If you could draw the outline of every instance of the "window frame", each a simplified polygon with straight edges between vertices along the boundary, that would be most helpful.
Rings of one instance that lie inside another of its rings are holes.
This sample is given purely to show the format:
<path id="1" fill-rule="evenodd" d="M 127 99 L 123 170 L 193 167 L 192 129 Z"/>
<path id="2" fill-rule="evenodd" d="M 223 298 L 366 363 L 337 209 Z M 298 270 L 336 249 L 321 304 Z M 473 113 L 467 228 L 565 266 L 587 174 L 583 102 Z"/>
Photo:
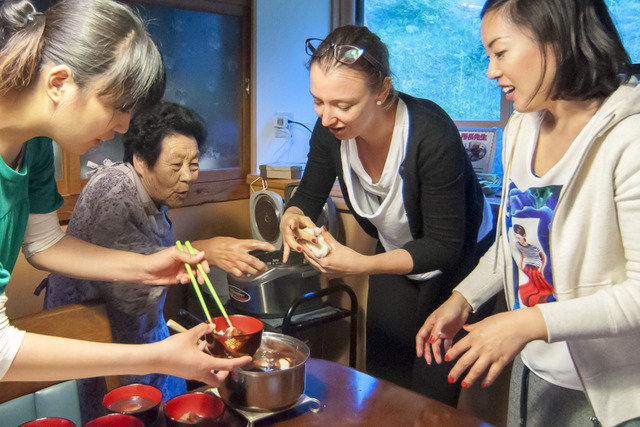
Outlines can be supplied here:
<path id="1" fill-rule="evenodd" d="M 252 0 L 120 0 L 133 7 L 137 5 L 159 6 L 199 12 L 239 16 L 241 20 L 241 65 L 242 99 L 239 140 L 239 166 L 208 171 L 200 171 L 198 179 L 192 186 L 184 206 L 192 206 L 208 203 L 244 199 L 249 197 L 249 188 L 246 184 L 246 177 L 251 171 L 252 112 L 253 102 L 251 90 L 252 32 Z M 58 190 L 64 199 L 64 204 L 57 212 L 62 223 L 68 221 L 81 191 L 88 181 L 80 176 L 80 156 L 61 150 L 62 160 L 62 179 L 57 181 Z"/>
<path id="2" fill-rule="evenodd" d="M 342 25 L 346 25 L 350 23 L 361 26 L 364 25 L 364 19 L 365 13 L 364 0 L 332 0 L 340 5 L 333 10 L 334 16 L 333 22 Z M 470 120 L 453 120 L 458 128 L 486 128 L 499 127 L 503 130 L 512 112 L 512 106 L 510 102 L 506 100 L 505 94 L 501 92 L 500 99 L 500 120 L 496 121 Z"/>

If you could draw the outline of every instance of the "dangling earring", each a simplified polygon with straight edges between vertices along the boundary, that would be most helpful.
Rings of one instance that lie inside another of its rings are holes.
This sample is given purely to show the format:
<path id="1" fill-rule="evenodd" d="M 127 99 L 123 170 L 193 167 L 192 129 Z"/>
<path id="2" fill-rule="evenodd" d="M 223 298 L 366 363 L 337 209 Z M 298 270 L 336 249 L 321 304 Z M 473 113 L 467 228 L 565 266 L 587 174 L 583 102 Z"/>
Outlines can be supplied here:
<path id="1" fill-rule="evenodd" d="M 381 100 L 377 100 L 376 103 L 377 106 L 381 106 L 382 105 L 382 101 Z"/>

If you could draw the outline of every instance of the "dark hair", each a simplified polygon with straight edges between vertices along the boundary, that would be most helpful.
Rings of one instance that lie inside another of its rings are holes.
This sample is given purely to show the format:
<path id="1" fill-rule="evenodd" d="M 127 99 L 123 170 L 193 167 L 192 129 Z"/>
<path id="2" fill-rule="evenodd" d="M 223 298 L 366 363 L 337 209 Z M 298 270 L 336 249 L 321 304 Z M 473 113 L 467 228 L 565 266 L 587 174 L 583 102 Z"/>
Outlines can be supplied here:
<path id="1" fill-rule="evenodd" d="M 513 227 L 513 229 L 515 233 L 524 237 L 525 233 L 526 235 L 526 231 L 525 229 L 522 225 L 516 224 Z"/>
<path id="2" fill-rule="evenodd" d="M 124 152 L 123 161 L 133 164 L 133 154 L 140 156 L 149 168 L 153 169 L 162 151 L 162 142 L 167 135 L 178 134 L 195 138 L 199 151 L 203 152 L 207 134 L 204 120 L 193 110 L 175 103 L 163 102 L 157 107 L 149 111 L 143 111 L 133 116 L 128 132 L 123 137 Z"/>
<path id="3" fill-rule="evenodd" d="M 385 77 L 391 77 L 391 72 L 389 64 L 389 53 L 386 44 L 382 42 L 380 38 L 365 26 L 346 25 L 335 29 L 323 40 L 311 57 L 307 64 L 309 70 L 312 64 L 317 63 L 326 71 L 341 67 L 349 67 L 365 75 L 369 86 L 374 91 L 381 90 Z M 353 45 L 364 49 L 378 64 L 373 64 L 362 57 L 352 64 L 344 64 L 336 60 L 333 53 L 332 44 L 341 45 Z M 395 90 L 392 88 L 386 102 L 388 102 L 396 96 Z"/>
<path id="4" fill-rule="evenodd" d="M 143 20 L 127 6 L 112 0 L 60 0 L 47 9 L 45 13 L 37 13 L 33 4 L 27 0 L 6 0 L 0 8 L 0 95 L 28 87 L 37 77 L 43 64 L 67 65 L 71 70 L 74 82 L 82 89 L 93 83 L 99 96 L 109 97 L 116 109 L 127 111 L 150 103 L 155 104 L 161 100 L 165 85 L 165 73 L 160 53 L 147 32 Z"/>
<path id="5" fill-rule="evenodd" d="M 611 17 L 603 0 L 488 0 L 481 13 L 482 18 L 489 12 L 498 11 L 507 19 L 517 25 L 529 29 L 541 47 L 548 45 L 553 46 L 557 67 L 550 95 L 552 99 L 579 100 L 607 97 L 617 89 L 622 82 L 626 82 L 630 77 L 630 58 L 624 47 Z M 541 48 L 546 65 L 545 51 Z"/>

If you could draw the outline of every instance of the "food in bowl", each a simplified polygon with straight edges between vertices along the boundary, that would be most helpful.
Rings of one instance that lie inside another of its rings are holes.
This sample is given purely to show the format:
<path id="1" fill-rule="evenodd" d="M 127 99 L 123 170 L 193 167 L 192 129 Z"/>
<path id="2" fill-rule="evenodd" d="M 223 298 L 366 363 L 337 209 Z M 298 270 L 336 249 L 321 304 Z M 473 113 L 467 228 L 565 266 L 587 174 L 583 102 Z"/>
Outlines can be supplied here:
<path id="1" fill-rule="evenodd" d="M 182 427 L 194 425 L 201 427 L 215 425 L 224 410 L 224 404 L 218 397 L 208 393 L 189 393 L 177 396 L 167 402 L 164 409 L 166 425 L 170 427 Z"/>
<path id="2" fill-rule="evenodd" d="M 153 400 L 148 398 L 138 396 L 131 396 L 115 401 L 108 406 L 108 409 L 113 412 L 124 413 L 133 413 L 153 408 L 158 403 Z"/>
<path id="3" fill-rule="evenodd" d="M 215 331 L 206 335 L 207 345 L 209 351 L 213 356 L 231 358 L 247 355 L 252 356 L 260 346 L 264 325 L 260 320 L 249 316 L 239 315 L 231 315 L 228 319 L 232 322 L 230 327 L 225 317 L 221 316 L 211 319 L 211 323 L 215 326 Z"/>
<path id="4" fill-rule="evenodd" d="M 297 348 L 282 341 L 269 339 L 271 340 L 264 340 L 261 346 L 254 355 L 251 363 L 240 368 L 247 371 L 259 371 L 268 372 L 288 369 L 293 367 L 297 364 L 306 360 L 304 354 Z"/>
<path id="5" fill-rule="evenodd" d="M 196 413 L 192 412 L 187 412 L 178 419 L 177 421 L 188 424 L 196 424 L 207 418 Z"/>
<path id="6" fill-rule="evenodd" d="M 104 396 L 103 401 L 103 405 L 109 412 L 133 415 L 145 423 L 152 423 L 157 417 L 159 410 L 159 406 L 163 399 L 162 393 L 158 388 L 144 384 L 130 384 L 113 389 Z"/>

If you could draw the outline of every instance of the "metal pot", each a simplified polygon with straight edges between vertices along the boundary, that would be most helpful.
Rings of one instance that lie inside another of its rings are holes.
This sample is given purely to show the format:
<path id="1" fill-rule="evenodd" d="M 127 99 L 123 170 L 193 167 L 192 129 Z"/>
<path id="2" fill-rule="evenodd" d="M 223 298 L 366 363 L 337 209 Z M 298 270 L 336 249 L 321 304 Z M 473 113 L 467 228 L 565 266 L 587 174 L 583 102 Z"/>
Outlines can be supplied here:
<path id="1" fill-rule="evenodd" d="M 305 365 L 310 353 L 309 347 L 297 338 L 277 333 L 263 332 L 261 346 L 254 356 L 255 363 L 265 352 L 292 359 L 291 367 L 285 369 L 265 371 L 257 369 L 251 363 L 248 367 L 235 368 L 218 388 L 219 393 L 224 402 L 235 408 L 252 411 L 267 412 L 277 411 L 290 407 L 296 403 L 304 393 L 305 387 Z"/>

